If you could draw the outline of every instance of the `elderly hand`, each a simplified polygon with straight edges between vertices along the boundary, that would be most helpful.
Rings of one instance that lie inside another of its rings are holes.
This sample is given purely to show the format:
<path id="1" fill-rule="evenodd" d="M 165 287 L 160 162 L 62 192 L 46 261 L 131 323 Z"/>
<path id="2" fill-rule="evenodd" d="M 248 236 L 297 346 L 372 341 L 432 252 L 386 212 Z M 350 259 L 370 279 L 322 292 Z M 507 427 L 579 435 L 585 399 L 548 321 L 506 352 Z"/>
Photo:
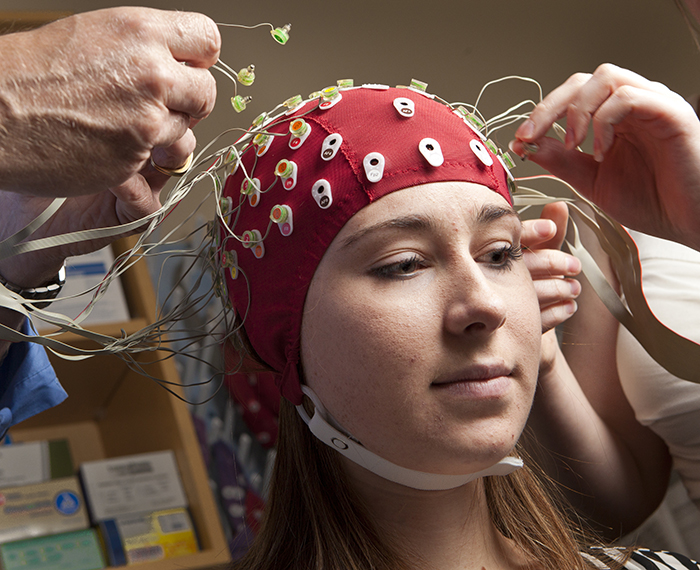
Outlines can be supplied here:
<path id="1" fill-rule="evenodd" d="M 35 239 L 88 229 L 114 226 L 140 219 L 158 209 L 160 205 L 158 195 L 167 177 L 161 174 L 148 172 L 131 178 L 127 183 L 101 193 L 69 198 L 53 216 L 28 239 Z M 55 276 L 66 258 L 91 252 L 108 245 L 114 238 L 84 241 L 23 254 L 0 260 L 0 275 L 9 282 L 24 288 L 40 286 Z M 28 224 L 52 202 L 52 198 L 30 196 L 6 191 L 0 191 L 0 239 L 5 239 Z"/>
<path id="2" fill-rule="evenodd" d="M 142 175 L 151 169 L 147 162 L 153 150 L 158 165 L 171 168 L 181 165 L 194 147 L 195 141 L 190 127 L 210 113 L 215 101 L 215 81 L 207 69 L 217 61 L 221 38 L 213 21 L 199 14 L 130 7 L 89 12 L 63 19 L 33 31 L 0 37 L 0 189 L 37 195 L 72 196 L 101 192 L 115 188 L 136 194 L 144 187 Z"/>
<path id="3" fill-rule="evenodd" d="M 679 96 L 661 84 L 649 81 L 636 74 L 609 64 L 598 67 L 594 74 L 575 74 L 546 97 L 519 128 L 511 145 L 513 151 L 530 159 L 571 184 L 580 192 L 624 225 L 700 249 L 700 123 L 692 107 Z M 567 116 L 566 143 L 562 143 L 544 136 L 554 122 Z M 594 129 L 594 155 L 586 154 L 575 149 L 585 138 L 590 124 Z M 540 148 L 533 153 L 528 153 L 522 143 L 536 143 Z"/>
<path id="4" fill-rule="evenodd" d="M 160 207 L 159 193 L 169 177 L 155 170 L 148 160 L 152 153 L 157 164 L 170 169 L 181 165 L 197 144 L 190 128 L 213 109 L 216 92 L 215 82 L 207 68 L 217 61 L 221 41 L 216 25 L 208 17 L 192 13 L 161 11 L 143 8 L 117 8 L 84 13 L 51 24 L 34 31 L 0 37 L 0 188 L 14 192 L 0 192 L 0 240 L 25 226 L 50 203 L 50 199 L 35 196 L 71 196 L 65 204 L 32 238 L 130 222 L 152 213 Z M 94 251 L 111 240 L 100 240 L 47 249 L 0 261 L 0 276 L 20 287 L 37 287 L 53 277 L 66 257 Z"/>

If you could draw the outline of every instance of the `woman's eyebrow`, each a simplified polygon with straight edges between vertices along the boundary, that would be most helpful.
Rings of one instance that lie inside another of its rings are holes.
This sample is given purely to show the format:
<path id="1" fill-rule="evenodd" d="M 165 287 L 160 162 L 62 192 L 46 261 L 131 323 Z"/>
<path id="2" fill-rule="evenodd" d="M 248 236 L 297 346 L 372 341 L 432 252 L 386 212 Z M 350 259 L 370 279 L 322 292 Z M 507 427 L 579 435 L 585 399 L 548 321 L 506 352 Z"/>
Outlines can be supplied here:
<path id="1" fill-rule="evenodd" d="M 405 230 L 418 231 L 435 228 L 437 225 L 436 221 L 431 217 L 412 215 L 408 215 L 384 221 L 362 229 L 347 237 L 342 243 L 340 247 L 345 248 L 355 243 L 366 235 L 375 232 L 386 229 L 400 229 Z"/>
<path id="2" fill-rule="evenodd" d="M 389 229 L 397 229 L 415 231 L 434 229 L 440 224 L 431 216 L 407 215 L 383 221 L 374 225 L 364 228 L 356 232 L 345 239 L 340 246 L 341 249 L 350 246 L 358 241 L 368 234 L 382 230 Z M 518 214 L 511 208 L 492 204 L 488 204 L 479 210 L 476 216 L 476 222 L 479 224 L 488 224 L 504 217 L 513 217 L 520 221 Z"/>
<path id="3" fill-rule="evenodd" d="M 495 221 L 506 216 L 513 216 L 519 220 L 520 220 L 519 216 L 512 208 L 491 204 L 487 204 L 479 211 L 476 217 L 476 221 L 481 224 L 484 224 Z"/>

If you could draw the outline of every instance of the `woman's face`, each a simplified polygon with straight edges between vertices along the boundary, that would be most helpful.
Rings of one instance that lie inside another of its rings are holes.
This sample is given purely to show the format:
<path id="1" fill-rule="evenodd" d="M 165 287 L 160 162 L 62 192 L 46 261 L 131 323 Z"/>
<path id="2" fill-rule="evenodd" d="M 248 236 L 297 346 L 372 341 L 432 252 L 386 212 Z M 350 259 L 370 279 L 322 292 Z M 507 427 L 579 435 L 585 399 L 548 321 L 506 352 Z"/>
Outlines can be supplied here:
<path id="1" fill-rule="evenodd" d="M 513 448 L 525 424 L 535 389 L 539 357 L 541 326 L 538 304 L 529 274 L 519 254 L 521 222 L 504 199 L 486 187 L 457 182 L 424 185 L 391 193 L 357 213 L 342 229 L 326 252 L 314 276 L 305 303 L 301 340 L 302 360 L 306 381 L 337 421 L 367 448 L 398 465 L 427 472 L 454 474 L 472 473 L 495 463 Z"/>

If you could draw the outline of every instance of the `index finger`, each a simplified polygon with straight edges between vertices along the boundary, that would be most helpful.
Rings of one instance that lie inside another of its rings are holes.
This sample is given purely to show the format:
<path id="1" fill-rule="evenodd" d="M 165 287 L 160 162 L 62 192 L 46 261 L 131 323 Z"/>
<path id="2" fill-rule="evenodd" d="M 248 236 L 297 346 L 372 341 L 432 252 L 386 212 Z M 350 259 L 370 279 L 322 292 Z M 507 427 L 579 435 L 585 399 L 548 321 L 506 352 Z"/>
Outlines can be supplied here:
<path id="1" fill-rule="evenodd" d="M 521 238 L 522 245 L 529 249 L 560 249 L 564 239 L 567 227 L 568 219 L 568 208 L 564 202 L 555 202 L 550 204 L 545 205 L 539 219 L 526 221 L 523 222 L 523 232 Z"/>
<path id="2" fill-rule="evenodd" d="M 202 14 L 191 12 L 174 12 L 164 12 L 164 17 L 167 21 L 165 40 L 173 57 L 178 61 L 185 62 L 194 67 L 208 68 L 215 64 L 219 56 L 221 45 L 221 39 L 219 31 L 214 21 Z"/>
<path id="3" fill-rule="evenodd" d="M 555 223 L 550 220 L 544 219 L 536 219 L 534 220 L 524 220 L 522 224 L 521 245 L 527 249 L 534 249 L 541 244 L 552 239 L 556 236 L 557 230 Z"/>
<path id="4" fill-rule="evenodd" d="M 561 248 L 565 238 L 569 217 L 569 213 L 568 206 L 563 202 L 554 202 L 544 206 L 541 213 L 541 218 L 550 220 L 556 225 L 557 231 L 555 236 L 545 244 L 541 245 L 544 247 L 557 249 Z"/>
<path id="5" fill-rule="evenodd" d="M 567 115 L 567 148 L 571 149 L 585 140 L 590 121 L 602 107 L 612 99 L 614 100 L 618 89 L 622 87 L 632 87 L 658 93 L 669 90 L 664 86 L 650 81 L 634 72 L 609 64 L 601 64 L 587 82 L 580 89 L 575 101 L 570 105 Z"/>
<path id="6" fill-rule="evenodd" d="M 571 103 L 576 97 L 581 89 L 591 78 L 591 73 L 576 73 L 568 79 L 538 103 L 526 121 L 515 132 L 515 138 L 527 142 L 533 142 L 543 137 L 554 123 L 564 116 Z"/>

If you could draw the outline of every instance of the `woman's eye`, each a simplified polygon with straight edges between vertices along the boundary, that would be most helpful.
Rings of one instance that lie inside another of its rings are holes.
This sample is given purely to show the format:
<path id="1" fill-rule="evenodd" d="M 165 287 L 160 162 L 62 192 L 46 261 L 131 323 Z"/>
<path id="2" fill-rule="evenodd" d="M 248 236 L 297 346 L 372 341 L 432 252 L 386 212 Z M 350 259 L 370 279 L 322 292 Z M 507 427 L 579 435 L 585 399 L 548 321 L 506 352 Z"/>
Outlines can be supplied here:
<path id="1" fill-rule="evenodd" d="M 509 244 L 488 253 L 482 257 L 483 261 L 499 269 L 510 269 L 513 262 L 522 258 L 522 247 Z"/>
<path id="2" fill-rule="evenodd" d="M 372 274 L 379 277 L 399 279 L 413 276 L 416 273 L 425 266 L 424 260 L 416 255 L 395 262 L 372 269 Z"/>

